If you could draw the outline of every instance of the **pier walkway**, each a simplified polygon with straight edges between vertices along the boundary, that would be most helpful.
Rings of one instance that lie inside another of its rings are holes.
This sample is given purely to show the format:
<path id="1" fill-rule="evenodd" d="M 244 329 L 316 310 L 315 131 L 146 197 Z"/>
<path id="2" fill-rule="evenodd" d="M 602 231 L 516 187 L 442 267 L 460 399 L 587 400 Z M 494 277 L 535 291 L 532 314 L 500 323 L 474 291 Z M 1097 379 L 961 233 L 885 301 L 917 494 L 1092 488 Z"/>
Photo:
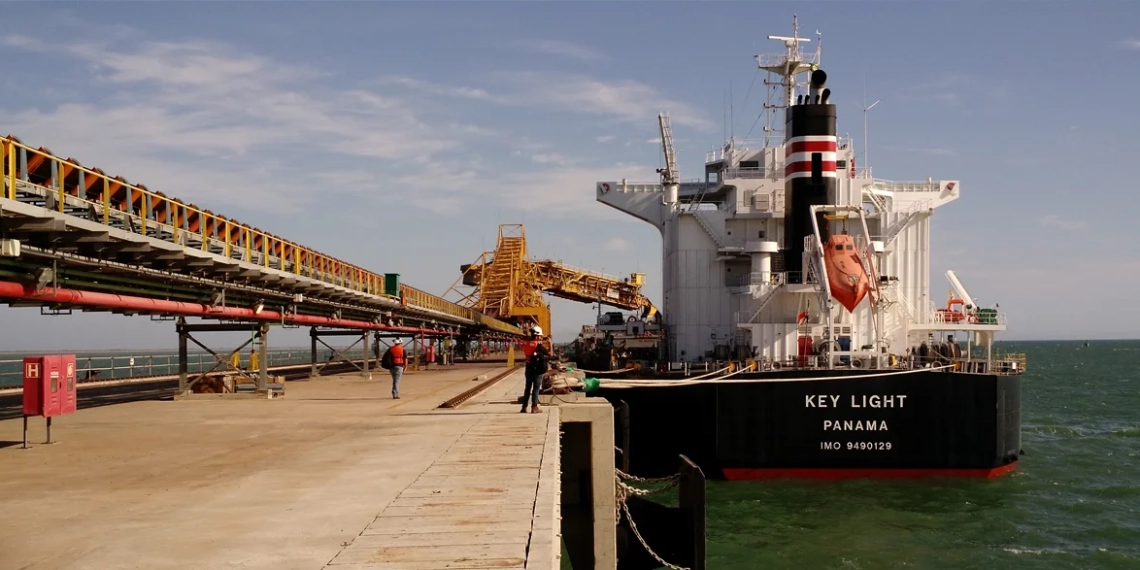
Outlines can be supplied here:
<path id="1" fill-rule="evenodd" d="M 21 419 L 0 422 L 0 568 L 195 568 L 342 570 L 558 568 L 559 419 L 557 407 L 540 414 L 519 414 L 514 399 L 522 391 L 522 373 L 516 372 L 455 410 L 435 409 L 442 402 L 474 386 L 476 375 L 501 373 L 503 366 L 469 364 L 404 375 L 400 400 L 391 400 L 389 376 L 380 370 L 370 380 L 354 374 L 287 383 L 285 397 L 277 400 L 145 401 L 88 409 L 57 419 L 53 426 L 54 445 L 43 445 L 43 418 L 31 418 L 31 450 L 20 450 Z"/>

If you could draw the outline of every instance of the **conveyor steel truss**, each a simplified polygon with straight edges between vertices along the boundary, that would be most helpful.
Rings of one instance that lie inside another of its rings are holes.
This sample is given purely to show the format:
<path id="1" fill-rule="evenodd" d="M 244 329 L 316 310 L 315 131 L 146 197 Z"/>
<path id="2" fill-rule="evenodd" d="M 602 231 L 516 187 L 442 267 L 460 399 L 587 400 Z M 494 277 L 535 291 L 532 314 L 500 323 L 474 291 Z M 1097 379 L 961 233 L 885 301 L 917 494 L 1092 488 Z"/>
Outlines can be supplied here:
<path id="1" fill-rule="evenodd" d="M 650 316 L 657 310 L 642 292 L 644 274 L 633 274 L 628 278 L 620 278 L 566 265 L 554 260 L 530 261 L 527 257 L 527 245 L 524 226 L 520 224 L 501 224 L 495 252 L 484 252 L 473 264 L 461 266 L 462 275 L 447 293 L 463 297 L 457 302 L 497 319 L 510 320 L 520 323 L 529 318 L 535 320 L 543 327 L 549 326 L 549 310 L 541 298 L 543 293 L 567 300 L 588 303 L 596 302 L 630 311 L 636 310 Z M 461 284 L 475 289 L 466 294 L 458 289 Z"/>
<path id="2" fill-rule="evenodd" d="M 519 327 L 398 282 L 398 274 L 378 274 L 172 197 L 53 154 L 46 148 L 31 148 L 10 135 L 0 138 L 0 154 L 3 158 L 3 183 L 0 187 L 0 238 L 21 241 L 20 256 L 0 259 L 0 299 L 19 304 L 138 313 L 279 321 L 288 324 L 396 331 L 437 335 L 470 334 L 511 337 L 523 334 Z M 135 301 L 103 304 L 108 299 L 88 294 L 99 293 L 155 301 L 149 305 Z M 47 300 L 38 296 L 49 283 L 54 296 Z M 25 285 L 24 292 L 15 291 L 16 282 Z"/>

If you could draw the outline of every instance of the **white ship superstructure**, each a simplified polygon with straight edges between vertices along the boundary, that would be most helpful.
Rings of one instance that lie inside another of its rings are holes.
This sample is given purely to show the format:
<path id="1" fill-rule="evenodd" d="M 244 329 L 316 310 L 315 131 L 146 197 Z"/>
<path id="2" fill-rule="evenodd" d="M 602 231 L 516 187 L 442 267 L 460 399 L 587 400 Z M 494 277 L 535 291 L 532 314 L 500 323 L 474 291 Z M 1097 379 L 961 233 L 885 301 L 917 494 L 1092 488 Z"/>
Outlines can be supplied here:
<path id="1" fill-rule="evenodd" d="M 850 137 L 836 137 L 833 186 L 829 186 L 823 224 L 804 240 L 802 263 L 785 263 L 784 251 L 798 251 L 785 241 L 785 220 L 791 201 L 788 191 L 783 124 L 789 108 L 812 97 L 826 103 L 829 90 L 819 94 L 805 81 L 820 65 L 820 49 L 805 57 L 804 48 L 811 40 L 798 37 L 798 31 L 790 37 L 768 36 L 785 44 L 784 54 L 756 56 L 759 67 L 767 71 L 770 102 L 765 106 L 769 119 L 761 149 L 748 149 L 732 140 L 706 157 L 704 181 L 679 182 L 668 116 L 662 113 L 660 123 L 665 162 L 660 183 L 636 183 L 623 180 L 597 183 L 597 200 L 656 226 L 663 238 L 663 315 L 670 361 L 749 359 L 786 363 L 803 356 L 803 338 L 830 354 L 826 367 L 841 362 L 866 367 L 885 367 L 885 354 L 904 355 L 933 336 L 962 330 L 968 343 L 990 347 L 995 332 L 1005 330 L 1005 314 L 978 307 L 952 271 L 947 274 L 953 300 L 930 293 L 930 220 L 936 209 L 960 197 L 959 180 L 898 182 L 874 178 L 869 168 L 856 166 L 856 152 Z M 826 276 L 821 234 L 851 235 L 870 278 L 870 291 L 851 312 L 835 301 Z M 788 271 L 788 265 L 802 267 L 802 271 Z"/>

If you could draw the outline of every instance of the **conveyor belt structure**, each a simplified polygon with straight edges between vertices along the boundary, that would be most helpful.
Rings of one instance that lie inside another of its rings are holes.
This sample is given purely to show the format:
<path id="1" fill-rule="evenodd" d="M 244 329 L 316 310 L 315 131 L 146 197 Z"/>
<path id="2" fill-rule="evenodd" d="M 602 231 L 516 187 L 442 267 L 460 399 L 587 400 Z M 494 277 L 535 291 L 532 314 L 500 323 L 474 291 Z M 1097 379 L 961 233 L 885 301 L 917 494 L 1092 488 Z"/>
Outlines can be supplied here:
<path id="1" fill-rule="evenodd" d="M 399 282 L 399 274 L 379 274 L 127 180 L 58 156 L 46 148 L 32 148 L 11 135 L 0 138 L 0 154 L 3 158 L 3 184 L 0 199 L 0 301 L 15 306 L 40 306 L 44 312 L 96 311 L 173 316 L 193 316 L 250 321 L 277 321 L 284 324 L 444 335 L 463 334 L 504 337 L 522 336 L 520 328 Z"/>

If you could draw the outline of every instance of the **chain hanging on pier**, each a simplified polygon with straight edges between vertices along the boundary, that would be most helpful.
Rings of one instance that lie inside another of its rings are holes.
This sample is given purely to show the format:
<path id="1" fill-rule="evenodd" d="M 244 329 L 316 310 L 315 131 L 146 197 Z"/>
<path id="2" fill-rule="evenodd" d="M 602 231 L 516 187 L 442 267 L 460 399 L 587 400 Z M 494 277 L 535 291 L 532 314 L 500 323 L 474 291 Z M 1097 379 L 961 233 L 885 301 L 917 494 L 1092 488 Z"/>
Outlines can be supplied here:
<path id="1" fill-rule="evenodd" d="M 633 533 L 646 552 L 650 554 L 657 562 L 671 570 L 690 570 L 689 568 L 673 565 L 663 559 L 654 551 L 650 547 L 640 533 L 628 509 L 627 500 L 629 496 L 645 496 L 663 492 L 678 486 L 680 482 L 680 474 L 657 478 L 642 478 L 625 473 L 619 469 L 615 469 L 616 499 L 616 517 L 615 524 L 620 524 L 623 511 Z M 663 486 L 653 489 L 644 489 L 633 487 L 624 481 L 629 481 L 646 484 L 662 484 Z"/>

